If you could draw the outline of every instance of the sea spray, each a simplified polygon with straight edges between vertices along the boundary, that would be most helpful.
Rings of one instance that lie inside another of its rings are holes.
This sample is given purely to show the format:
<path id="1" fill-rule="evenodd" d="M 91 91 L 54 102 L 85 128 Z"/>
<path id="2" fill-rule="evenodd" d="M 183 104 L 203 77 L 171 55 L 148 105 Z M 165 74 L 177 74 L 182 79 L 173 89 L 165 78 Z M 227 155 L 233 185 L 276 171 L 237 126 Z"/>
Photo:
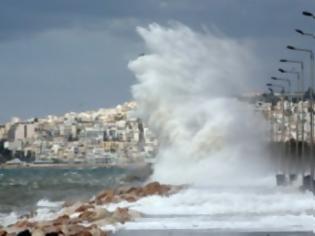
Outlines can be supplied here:
<path id="1" fill-rule="evenodd" d="M 194 32 L 189 28 L 181 24 L 174 24 L 167 27 L 163 27 L 157 24 L 151 24 L 146 28 L 138 27 L 137 31 L 143 39 L 147 50 L 145 54 L 129 63 L 129 68 L 135 75 L 137 82 L 132 88 L 132 93 L 139 106 L 138 115 L 144 119 L 158 136 L 160 143 L 160 148 L 152 179 L 171 184 L 193 184 L 202 185 L 248 183 L 248 177 L 254 175 L 261 174 L 266 158 L 263 148 L 266 126 L 258 113 L 254 113 L 253 108 L 247 104 L 239 101 L 235 96 L 249 90 L 249 86 L 254 78 L 253 74 L 257 64 L 252 54 L 250 45 L 218 35 L 211 33 Z"/>

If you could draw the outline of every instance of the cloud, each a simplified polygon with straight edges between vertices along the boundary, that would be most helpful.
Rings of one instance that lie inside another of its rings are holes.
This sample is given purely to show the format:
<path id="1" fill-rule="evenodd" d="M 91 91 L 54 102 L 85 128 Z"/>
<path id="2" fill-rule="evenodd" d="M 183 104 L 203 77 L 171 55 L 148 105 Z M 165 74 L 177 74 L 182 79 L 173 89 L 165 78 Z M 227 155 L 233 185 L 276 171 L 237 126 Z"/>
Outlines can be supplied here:
<path id="1" fill-rule="evenodd" d="M 82 110 L 95 108 L 101 106 L 111 106 L 130 98 L 129 89 L 133 77 L 126 69 L 128 61 L 136 57 L 143 52 L 144 45 L 135 32 L 137 26 L 145 26 L 152 22 L 157 22 L 164 25 L 171 21 L 181 22 L 195 30 L 210 29 L 216 28 L 231 38 L 249 41 L 255 45 L 257 57 L 261 58 L 262 70 L 254 79 L 259 86 L 263 85 L 265 80 L 276 65 L 280 55 L 286 55 L 285 45 L 290 43 L 312 47 L 313 42 L 294 34 L 293 29 L 300 27 L 306 30 L 313 31 L 314 21 L 301 15 L 302 10 L 315 10 L 315 2 L 307 0 L 294 1 L 288 0 L 197 0 L 174 0 L 170 1 L 162 0 L 55 0 L 51 1 L 37 0 L 2 0 L 0 4 L 0 107 L 4 112 L 0 113 L 0 123 L 14 115 L 25 117 L 50 113 L 61 113 L 68 110 Z"/>

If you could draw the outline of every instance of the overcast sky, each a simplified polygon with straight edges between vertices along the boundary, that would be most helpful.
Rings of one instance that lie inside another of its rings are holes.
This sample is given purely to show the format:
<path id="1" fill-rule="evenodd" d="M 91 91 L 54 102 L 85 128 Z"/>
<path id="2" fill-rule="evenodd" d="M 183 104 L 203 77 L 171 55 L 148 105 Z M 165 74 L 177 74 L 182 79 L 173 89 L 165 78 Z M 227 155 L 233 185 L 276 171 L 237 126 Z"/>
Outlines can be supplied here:
<path id="1" fill-rule="evenodd" d="M 153 22 L 165 25 L 172 21 L 179 21 L 198 31 L 206 28 L 220 30 L 229 37 L 254 42 L 255 52 L 262 66 L 261 72 L 254 79 L 257 90 L 261 89 L 270 75 L 277 75 L 278 61 L 281 57 L 309 60 L 306 56 L 286 50 L 285 45 L 290 44 L 311 48 L 315 45 L 315 41 L 296 34 L 293 28 L 300 28 L 310 32 L 315 32 L 315 20 L 301 15 L 302 10 L 315 11 L 315 0 L 124 0 L 1 0 L 0 7 L 0 123 L 7 121 L 13 116 L 24 118 L 54 114 L 62 114 L 69 111 L 82 111 L 112 106 L 131 99 L 130 87 L 135 81 L 127 66 L 128 61 L 133 59 L 144 51 L 144 45 L 135 30 L 135 26 L 144 26 Z"/>

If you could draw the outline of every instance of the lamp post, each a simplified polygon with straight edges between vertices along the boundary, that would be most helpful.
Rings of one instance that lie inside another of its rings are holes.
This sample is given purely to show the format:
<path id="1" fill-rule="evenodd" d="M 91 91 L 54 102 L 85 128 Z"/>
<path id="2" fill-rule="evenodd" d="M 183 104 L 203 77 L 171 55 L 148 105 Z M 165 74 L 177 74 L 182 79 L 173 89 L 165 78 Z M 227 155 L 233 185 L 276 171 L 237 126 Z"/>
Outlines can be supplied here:
<path id="1" fill-rule="evenodd" d="M 270 123 L 270 137 L 269 150 L 269 156 L 271 162 L 273 158 L 274 144 L 275 139 L 274 130 L 274 113 L 273 115 L 274 107 L 273 101 L 271 98 L 271 103 L 269 115 Z M 270 96 L 273 96 L 274 94 L 274 92 L 272 88 L 268 87 L 268 89 L 270 92 Z"/>
<path id="2" fill-rule="evenodd" d="M 302 141 L 301 150 L 302 168 L 303 172 L 304 170 L 304 154 L 305 150 L 304 139 L 304 119 L 305 121 L 304 112 L 304 103 L 303 99 L 304 93 L 304 65 L 303 61 L 286 59 L 280 59 L 280 62 L 284 63 L 288 63 L 299 64 L 301 69 L 300 78 L 299 88 L 298 89 L 300 93 L 301 109 L 301 114 L 299 111 L 299 107 L 297 104 L 297 114 L 298 112 L 297 119 L 297 127 L 298 129 L 298 124 L 301 123 L 300 128 L 301 126 L 301 143 Z M 300 116 L 300 115 L 302 115 L 301 119 Z"/>
<path id="3" fill-rule="evenodd" d="M 294 46 L 289 45 L 288 44 L 287 49 L 292 50 L 304 52 L 308 53 L 310 56 L 310 78 L 311 82 L 310 93 L 310 129 L 310 163 L 311 161 L 310 170 L 310 187 L 313 192 L 315 191 L 314 180 L 314 171 L 315 166 L 314 151 L 314 109 L 313 111 L 314 103 L 313 91 L 314 89 L 314 55 L 313 51 L 309 49 L 299 48 L 294 47 Z M 303 35 L 306 35 L 303 31 Z"/>
<path id="4" fill-rule="evenodd" d="M 299 122 L 299 115 L 297 115 L 296 130 L 295 150 L 295 155 L 296 165 L 298 162 L 298 150 L 299 128 L 298 130 Z M 281 68 L 279 68 L 278 71 L 282 73 L 294 74 L 298 77 L 296 77 L 297 81 L 297 87 L 298 89 L 300 82 L 299 84 L 300 78 L 300 73 L 292 70 L 292 71 L 285 70 Z M 292 93 L 291 96 L 291 103 L 289 117 L 289 131 L 291 135 L 291 128 L 293 111 L 292 106 L 293 106 L 292 99 Z M 294 161 L 291 154 L 291 141 L 290 139 L 289 146 L 289 155 L 292 165 L 291 170 L 294 169 Z M 290 180 L 293 181 L 296 179 L 296 174 L 291 173 L 290 176 Z M 290 162 L 289 164 L 289 170 L 290 168 Z M 303 175 L 304 177 L 304 172 Z"/>
<path id="5" fill-rule="evenodd" d="M 282 142 L 282 149 L 281 156 L 280 160 L 279 167 L 280 172 L 281 172 L 281 164 L 283 164 L 285 159 L 285 128 L 284 121 L 285 117 L 284 110 L 284 96 L 285 90 L 284 86 L 277 84 L 269 83 L 265 84 L 269 87 L 271 87 L 280 88 L 281 90 L 282 95 L 281 98 L 281 109 L 282 114 L 281 119 L 282 117 L 281 124 L 281 135 L 280 142 Z M 276 177 L 277 185 L 284 185 L 285 183 L 285 177 L 284 172 L 286 171 L 283 171 L 283 173 L 277 173 Z"/>
<path id="6" fill-rule="evenodd" d="M 284 59 L 280 59 L 280 62 L 285 63 L 290 63 L 299 64 L 301 69 L 300 78 L 299 90 L 301 91 L 299 91 L 301 94 L 301 98 L 303 98 L 304 88 L 304 65 L 303 61 L 295 60 Z"/>

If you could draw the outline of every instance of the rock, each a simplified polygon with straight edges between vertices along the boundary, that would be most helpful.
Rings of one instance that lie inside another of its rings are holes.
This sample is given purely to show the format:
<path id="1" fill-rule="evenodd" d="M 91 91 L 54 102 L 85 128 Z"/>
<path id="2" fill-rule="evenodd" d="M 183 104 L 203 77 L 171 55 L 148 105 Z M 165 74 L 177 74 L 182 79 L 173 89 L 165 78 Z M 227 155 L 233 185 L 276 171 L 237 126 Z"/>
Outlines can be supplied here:
<path id="1" fill-rule="evenodd" d="M 56 219 L 52 221 L 53 226 L 54 225 L 58 225 L 65 224 L 69 222 L 70 218 L 68 215 L 63 215 L 61 216 L 60 216 Z"/>
<path id="2" fill-rule="evenodd" d="M 45 234 L 43 230 L 39 229 L 36 229 L 32 231 L 32 236 L 45 236 Z"/>
<path id="3" fill-rule="evenodd" d="M 95 207 L 91 204 L 84 204 L 82 205 L 75 210 L 75 212 L 82 212 L 92 208 L 93 208 Z"/>
<path id="4" fill-rule="evenodd" d="M 17 232 L 17 236 L 32 236 L 31 232 L 27 229 L 18 233 Z"/>
<path id="5" fill-rule="evenodd" d="M 161 184 L 157 182 L 153 182 L 148 184 L 144 187 L 143 188 L 144 196 L 159 194 L 160 195 L 165 195 L 171 190 L 170 186 L 166 185 L 161 185 Z"/>
<path id="6" fill-rule="evenodd" d="M 44 236 L 58 236 L 62 234 L 57 232 L 56 232 L 52 232 L 50 233 L 46 233 L 46 235 Z"/>
<path id="7" fill-rule="evenodd" d="M 127 221 L 131 219 L 131 217 L 128 211 L 129 211 L 128 208 L 119 208 L 119 207 L 114 211 L 113 216 L 113 218 L 117 220 L 117 221 L 121 223 L 125 223 Z"/>
<path id="8" fill-rule="evenodd" d="M 91 233 L 87 231 L 86 227 L 85 227 L 81 225 L 62 225 L 61 227 L 61 231 L 64 235 L 68 236 L 76 236 L 81 235 L 92 236 L 92 234 Z"/>
<path id="9" fill-rule="evenodd" d="M 119 195 L 127 193 L 127 191 L 131 188 L 126 186 L 120 186 L 122 187 L 118 187 L 115 192 L 115 193 Z"/>
<path id="10" fill-rule="evenodd" d="M 126 192 L 128 194 L 132 194 L 138 196 L 140 196 L 142 191 L 142 188 L 133 187 L 129 188 Z"/>
<path id="11" fill-rule="evenodd" d="M 87 230 L 83 230 L 75 234 L 75 236 L 93 236 L 91 232 Z"/>
<path id="12" fill-rule="evenodd" d="M 79 217 L 80 219 L 85 220 L 89 222 L 96 221 L 107 217 L 111 217 L 111 213 L 105 209 L 100 207 L 97 208 L 93 210 L 94 211 L 89 210 L 82 213 Z"/>
<path id="13" fill-rule="evenodd" d="M 119 197 L 122 197 L 120 198 L 129 202 L 134 202 L 138 200 L 138 197 L 136 195 L 128 193 L 124 194 L 123 194 Z"/>
<path id="14" fill-rule="evenodd" d="M 93 218 L 93 221 L 101 219 L 108 217 L 110 217 L 112 215 L 107 209 L 101 208 L 96 208 L 92 220 Z"/>
<path id="15" fill-rule="evenodd" d="M 90 227 L 89 228 L 90 233 L 94 236 L 108 236 L 108 234 L 100 229 L 100 228 L 95 225 L 94 225 Z"/>
<path id="16" fill-rule="evenodd" d="M 92 216 L 94 213 L 95 212 L 91 211 L 87 210 L 88 211 L 84 211 L 84 212 L 80 214 L 78 218 L 82 220 L 89 220 Z"/>
<path id="17" fill-rule="evenodd" d="M 63 214 L 71 216 L 72 214 L 76 213 L 75 210 L 79 208 L 79 207 L 83 205 L 83 203 L 81 202 L 75 202 L 74 204 L 63 209 Z"/>
<path id="18" fill-rule="evenodd" d="M 29 228 L 34 227 L 35 223 L 30 222 L 26 220 L 21 220 L 19 221 L 13 225 L 14 227 L 21 228 Z"/>
<path id="19" fill-rule="evenodd" d="M 111 201 L 110 198 L 111 200 L 114 196 L 115 195 L 113 190 L 109 189 L 111 190 L 107 190 L 103 192 L 97 196 L 96 197 L 97 200 L 108 199 L 109 203 Z"/>
<path id="20" fill-rule="evenodd" d="M 107 225 L 111 225 L 117 223 L 116 220 L 111 217 L 106 217 L 108 218 L 105 218 L 91 222 L 94 225 L 101 227 Z"/>
<path id="21" fill-rule="evenodd" d="M 4 230 L 1 230 L 0 228 L 0 236 L 7 236 L 8 233 Z"/>
<path id="22" fill-rule="evenodd" d="M 160 190 L 161 185 L 157 182 L 153 182 L 148 184 L 143 188 L 143 190 L 146 196 L 147 195 L 151 195 L 158 194 Z"/>

